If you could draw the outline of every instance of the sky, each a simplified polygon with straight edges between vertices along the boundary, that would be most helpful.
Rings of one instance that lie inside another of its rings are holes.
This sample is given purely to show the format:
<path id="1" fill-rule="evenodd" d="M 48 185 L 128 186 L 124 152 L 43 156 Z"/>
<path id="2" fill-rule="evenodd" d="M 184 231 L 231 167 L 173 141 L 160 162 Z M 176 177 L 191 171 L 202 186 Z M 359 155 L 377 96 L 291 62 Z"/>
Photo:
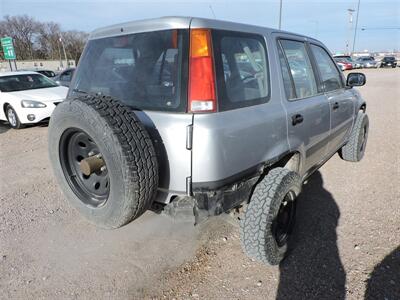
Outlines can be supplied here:
<path id="1" fill-rule="evenodd" d="M 245 1 L 241 0 L 177 1 L 160 0 L 156 1 L 116 0 L 112 1 L 100 0 L 68 0 L 0 0 L 0 19 L 5 15 L 18 15 L 25 14 L 31 16 L 40 21 L 53 21 L 59 23 L 64 30 L 80 30 L 89 32 L 97 28 L 121 22 L 164 16 L 188 16 L 214 18 L 231 21 L 251 24 L 274 28 L 278 28 L 279 10 L 279 0 L 255 0 Z M 356 9 L 358 0 L 282 0 L 282 29 L 314 37 L 325 43 L 332 52 L 343 52 L 346 48 L 346 43 L 350 35 L 351 48 L 354 34 L 355 15 L 353 19 L 353 30 L 350 34 L 348 9 Z M 355 51 L 390 51 L 394 49 L 400 50 L 400 0 L 360 0 L 360 10 Z"/>

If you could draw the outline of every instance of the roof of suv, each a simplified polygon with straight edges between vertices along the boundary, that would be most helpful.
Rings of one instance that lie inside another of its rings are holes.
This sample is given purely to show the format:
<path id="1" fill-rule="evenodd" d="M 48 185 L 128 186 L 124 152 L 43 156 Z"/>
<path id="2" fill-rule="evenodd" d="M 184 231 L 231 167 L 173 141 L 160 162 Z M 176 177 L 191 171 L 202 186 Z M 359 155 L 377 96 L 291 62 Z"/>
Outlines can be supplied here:
<path id="1" fill-rule="evenodd" d="M 128 34 L 161 30 L 194 28 L 212 28 L 216 29 L 238 31 L 259 33 L 261 34 L 271 32 L 282 32 L 301 37 L 307 37 L 302 35 L 298 34 L 275 29 L 253 25 L 239 23 L 212 19 L 175 16 L 171 16 L 169 17 L 163 17 L 152 19 L 141 20 L 122 23 L 100 28 L 93 31 L 90 35 L 89 39 L 95 39 Z M 308 37 L 306 38 L 313 39 Z"/>

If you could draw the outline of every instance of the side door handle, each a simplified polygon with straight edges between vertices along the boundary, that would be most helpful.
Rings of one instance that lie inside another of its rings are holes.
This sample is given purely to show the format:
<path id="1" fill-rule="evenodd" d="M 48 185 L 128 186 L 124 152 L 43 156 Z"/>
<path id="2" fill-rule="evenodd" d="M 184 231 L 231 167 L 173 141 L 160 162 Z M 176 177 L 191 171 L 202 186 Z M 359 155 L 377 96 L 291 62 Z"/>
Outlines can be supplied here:
<path id="1" fill-rule="evenodd" d="M 295 114 L 297 115 L 293 115 L 292 118 L 292 125 L 294 126 L 298 124 L 303 122 L 304 119 L 302 115 L 300 114 Z"/>
<path id="2" fill-rule="evenodd" d="M 332 107 L 333 110 L 337 110 L 339 107 L 339 103 L 337 102 L 335 102 Z"/>

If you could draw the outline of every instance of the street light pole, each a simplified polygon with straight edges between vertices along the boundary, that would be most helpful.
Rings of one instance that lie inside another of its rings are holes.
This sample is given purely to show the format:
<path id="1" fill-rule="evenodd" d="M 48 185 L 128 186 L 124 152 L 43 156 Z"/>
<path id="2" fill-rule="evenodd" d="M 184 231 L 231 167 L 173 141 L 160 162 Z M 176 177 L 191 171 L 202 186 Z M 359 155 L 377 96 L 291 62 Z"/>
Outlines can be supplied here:
<path id="1" fill-rule="evenodd" d="M 64 44 L 62 40 L 61 33 L 60 35 L 59 40 L 62 46 L 66 62 L 66 68 L 68 68 L 68 61 L 65 48 Z"/>
<path id="2" fill-rule="evenodd" d="M 279 31 L 281 29 L 282 17 L 282 4 L 283 0 L 280 0 L 279 16 L 279 23 L 278 27 Z"/>
<path id="3" fill-rule="evenodd" d="M 347 39 L 346 44 L 346 54 L 349 55 L 350 55 L 350 42 L 352 29 L 353 17 L 353 12 L 355 12 L 355 10 L 353 9 L 347 9 L 347 10 L 349 14 L 349 30 Z"/>
<path id="4" fill-rule="evenodd" d="M 357 10 L 356 23 L 355 25 L 354 36 L 352 49 L 352 53 L 354 53 L 355 49 L 356 38 L 358 26 L 359 12 L 360 14 L 359 8 L 360 10 L 360 1 L 362 0 L 358 0 Z"/>

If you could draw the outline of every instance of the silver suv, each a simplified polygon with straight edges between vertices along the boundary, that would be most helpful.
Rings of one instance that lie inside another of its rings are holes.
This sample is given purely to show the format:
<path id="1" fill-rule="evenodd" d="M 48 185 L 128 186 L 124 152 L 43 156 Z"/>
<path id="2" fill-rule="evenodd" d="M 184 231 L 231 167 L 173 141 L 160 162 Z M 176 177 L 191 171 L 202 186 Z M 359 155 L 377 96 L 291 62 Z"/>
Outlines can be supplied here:
<path id="1" fill-rule="evenodd" d="M 346 161 L 358 161 L 363 157 L 368 133 L 368 120 L 365 103 L 354 86 L 365 85 L 365 75 L 351 72 L 346 80 L 324 45 L 315 39 L 272 29 L 228 22 L 186 17 L 168 17 L 120 24 L 96 30 L 91 34 L 71 83 L 68 99 L 55 108 L 49 127 L 49 152 L 55 174 L 67 198 L 91 222 L 106 228 L 117 228 L 133 220 L 149 209 L 176 215 L 189 209 L 197 222 L 206 217 L 244 208 L 240 223 L 243 250 L 251 257 L 269 264 L 277 264 L 283 259 L 295 219 L 296 198 L 300 193 L 303 181 L 337 152 Z"/>

